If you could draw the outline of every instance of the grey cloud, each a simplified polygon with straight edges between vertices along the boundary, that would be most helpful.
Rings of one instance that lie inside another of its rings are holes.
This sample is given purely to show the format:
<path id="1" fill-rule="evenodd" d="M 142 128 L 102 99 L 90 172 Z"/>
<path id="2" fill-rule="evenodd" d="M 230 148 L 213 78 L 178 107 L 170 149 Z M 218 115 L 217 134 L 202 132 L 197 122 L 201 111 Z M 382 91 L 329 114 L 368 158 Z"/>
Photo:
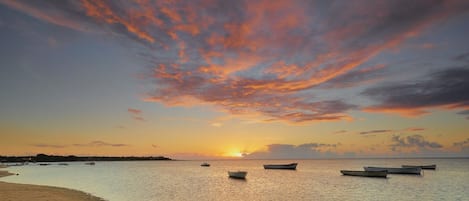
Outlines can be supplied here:
<path id="1" fill-rule="evenodd" d="M 436 142 L 432 142 L 425 140 L 423 136 L 419 135 L 413 135 L 405 137 L 401 137 L 401 136 L 396 135 L 391 138 L 393 144 L 390 145 L 392 151 L 398 151 L 402 148 L 409 148 L 430 149 L 438 149 L 443 147 L 442 145 Z"/>
<path id="2" fill-rule="evenodd" d="M 253 159 L 299 159 L 318 158 L 333 157 L 337 156 L 337 154 L 329 151 L 323 152 L 318 148 L 336 148 L 339 144 L 310 143 L 309 143 L 299 145 L 283 144 L 273 144 L 267 145 L 267 151 L 259 151 L 244 155 L 244 158 Z"/>
<path id="3" fill-rule="evenodd" d="M 378 104 L 371 107 L 373 108 L 392 109 L 409 109 L 433 107 L 451 105 L 454 107 L 469 107 L 469 80 L 469 66 L 464 67 L 451 68 L 438 71 L 430 74 L 427 79 L 418 80 L 413 82 L 401 83 L 397 83 L 384 86 L 380 86 L 367 89 L 362 94 L 380 102 Z"/>

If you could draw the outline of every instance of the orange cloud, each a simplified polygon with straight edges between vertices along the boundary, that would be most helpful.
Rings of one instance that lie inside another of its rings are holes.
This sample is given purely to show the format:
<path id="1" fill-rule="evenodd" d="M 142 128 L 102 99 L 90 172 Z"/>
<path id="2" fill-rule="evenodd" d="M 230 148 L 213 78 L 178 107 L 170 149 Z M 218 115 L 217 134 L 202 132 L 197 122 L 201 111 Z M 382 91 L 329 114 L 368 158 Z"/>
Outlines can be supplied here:
<path id="1" fill-rule="evenodd" d="M 97 1 L 86 0 L 82 0 L 83 7 L 84 7 L 88 16 L 93 17 L 99 20 L 107 23 L 112 24 L 118 23 L 123 25 L 128 31 L 134 34 L 140 38 L 152 43 L 156 40 L 150 35 L 139 27 L 136 26 L 129 21 L 124 19 L 123 17 L 119 16 L 103 1 L 95 0 Z"/>

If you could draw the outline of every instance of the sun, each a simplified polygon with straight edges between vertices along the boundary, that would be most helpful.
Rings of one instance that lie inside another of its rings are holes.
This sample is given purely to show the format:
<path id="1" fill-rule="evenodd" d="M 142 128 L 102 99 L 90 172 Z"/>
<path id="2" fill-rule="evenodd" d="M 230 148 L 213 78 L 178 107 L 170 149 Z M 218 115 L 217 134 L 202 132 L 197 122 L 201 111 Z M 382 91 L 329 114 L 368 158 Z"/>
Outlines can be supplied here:
<path id="1" fill-rule="evenodd" d="M 229 152 L 226 154 L 225 155 L 225 156 L 235 158 L 240 158 L 244 157 L 245 153 L 244 153 L 237 151 L 232 151 L 234 152 Z"/>

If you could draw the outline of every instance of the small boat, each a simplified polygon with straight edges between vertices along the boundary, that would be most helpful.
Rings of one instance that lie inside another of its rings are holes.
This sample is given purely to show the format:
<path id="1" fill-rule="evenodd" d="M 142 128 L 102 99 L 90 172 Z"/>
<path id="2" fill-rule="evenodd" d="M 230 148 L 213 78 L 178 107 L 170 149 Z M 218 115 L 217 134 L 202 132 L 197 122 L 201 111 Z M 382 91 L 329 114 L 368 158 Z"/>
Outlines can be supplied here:
<path id="1" fill-rule="evenodd" d="M 41 163 L 38 165 L 43 166 L 47 166 L 51 164 L 46 163 Z"/>
<path id="2" fill-rule="evenodd" d="M 364 170 L 367 171 L 381 171 L 386 170 L 388 174 L 415 174 L 420 175 L 421 173 L 421 168 L 419 167 L 400 168 L 386 167 L 364 167 Z"/>
<path id="3" fill-rule="evenodd" d="M 387 172 L 386 170 L 380 171 L 358 171 L 344 170 L 339 171 L 344 175 L 350 176 L 354 176 L 371 177 L 376 177 L 387 178 Z"/>
<path id="4" fill-rule="evenodd" d="M 264 167 L 264 169 L 281 169 L 296 170 L 297 163 L 292 163 L 288 164 L 269 164 L 263 165 Z"/>
<path id="5" fill-rule="evenodd" d="M 66 163 L 59 163 L 58 165 L 64 166 L 68 166 L 70 164 Z"/>
<path id="6" fill-rule="evenodd" d="M 206 167 L 210 167 L 210 164 L 205 162 L 203 163 L 199 166 Z"/>
<path id="7" fill-rule="evenodd" d="M 419 166 L 409 165 L 402 165 L 403 168 L 418 167 L 422 168 L 420 169 L 424 169 L 435 170 L 436 168 L 436 164 L 432 164 L 434 165 L 423 165 Z"/>
<path id="8" fill-rule="evenodd" d="M 95 162 L 86 162 L 85 165 L 95 165 Z"/>
<path id="9" fill-rule="evenodd" d="M 247 172 L 245 171 L 228 171 L 228 174 L 230 178 L 242 179 L 246 179 L 245 178 L 247 174 Z"/>

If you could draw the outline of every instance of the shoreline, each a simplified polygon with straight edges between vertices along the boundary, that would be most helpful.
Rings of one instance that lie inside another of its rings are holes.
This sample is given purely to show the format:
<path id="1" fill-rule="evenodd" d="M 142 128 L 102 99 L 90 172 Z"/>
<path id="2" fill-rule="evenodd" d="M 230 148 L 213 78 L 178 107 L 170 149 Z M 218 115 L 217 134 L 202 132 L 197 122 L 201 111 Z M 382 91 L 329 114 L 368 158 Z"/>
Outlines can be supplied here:
<path id="1" fill-rule="evenodd" d="M 103 199 L 95 196 L 88 193 L 82 191 L 59 187 L 41 185 L 23 184 L 11 183 L 0 181 L 0 197 L 5 201 L 24 201 L 28 200 L 43 201 L 106 201 Z M 0 170 L 0 177 L 10 176 L 15 174 L 4 170 Z"/>

